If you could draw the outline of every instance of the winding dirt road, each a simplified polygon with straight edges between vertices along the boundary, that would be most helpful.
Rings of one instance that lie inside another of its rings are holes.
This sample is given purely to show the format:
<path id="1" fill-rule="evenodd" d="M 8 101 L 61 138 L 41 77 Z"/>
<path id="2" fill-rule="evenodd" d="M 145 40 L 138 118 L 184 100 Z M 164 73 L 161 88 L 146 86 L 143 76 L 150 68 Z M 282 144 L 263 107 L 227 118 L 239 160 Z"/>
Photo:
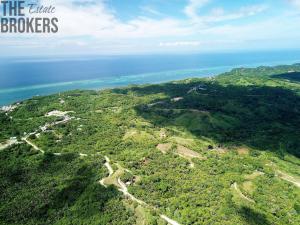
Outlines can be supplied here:
<path id="1" fill-rule="evenodd" d="M 105 179 L 110 178 L 113 174 L 114 172 L 110 164 L 110 160 L 106 155 L 105 158 L 106 161 L 104 165 L 105 165 L 109 172 L 109 173 L 108 177 L 104 178 L 98 182 L 100 183 L 100 184 L 106 188 L 107 188 L 107 185 L 104 184 Z"/>
<path id="2" fill-rule="evenodd" d="M 119 184 L 121 188 L 119 189 L 118 190 L 122 192 L 124 195 L 125 196 L 130 198 L 131 200 L 136 202 L 141 205 L 148 205 L 145 202 L 136 198 L 131 194 L 129 193 L 126 185 L 122 182 L 120 178 L 118 178 L 118 184 Z"/>
<path id="3" fill-rule="evenodd" d="M 43 155 L 45 152 L 45 151 L 41 149 L 33 143 L 27 139 L 30 135 L 34 134 L 36 133 L 32 133 L 22 138 L 22 140 L 26 142 L 28 145 L 32 146 L 35 150 L 40 151 Z"/>
<path id="4" fill-rule="evenodd" d="M 276 172 L 278 176 L 282 179 L 287 181 L 293 184 L 299 188 L 300 188 L 300 180 L 295 178 L 296 177 L 292 177 L 292 176 L 287 174 L 283 172 L 278 170 L 277 172 Z"/>
<path id="5" fill-rule="evenodd" d="M 9 139 L 6 143 L 2 144 L 0 142 L 0 150 L 3 150 L 13 145 L 18 143 L 17 139 L 11 139 L 13 138 Z"/>
<path id="6" fill-rule="evenodd" d="M 149 206 L 148 204 L 141 200 L 135 197 L 131 194 L 128 191 L 126 184 L 118 177 L 117 181 L 120 188 L 118 188 L 119 191 L 123 193 L 125 197 L 127 197 L 133 201 L 137 202 L 140 205 L 144 206 L 148 206 L 152 208 L 154 208 L 153 206 Z M 106 155 L 105 158 L 106 161 L 104 165 L 105 165 L 109 172 L 109 176 L 107 178 L 111 178 L 113 176 L 114 172 L 110 164 L 110 160 Z M 173 225 L 181 225 L 176 221 L 171 219 L 165 215 L 161 214 L 160 217 L 161 219 L 165 220 L 168 224 Z M 99 182 L 102 186 L 107 187 L 104 183 L 104 182 L 106 178 L 105 178 L 104 178 L 100 181 Z"/>
<path id="7" fill-rule="evenodd" d="M 107 168 L 109 172 L 109 177 L 111 177 L 112 176 L 114 172 L 110 164 L 110 160 L 106 155 L 105 157 L 106 163 L 104 164 Z"/>
<path id="8" fill-rule="evenodd" d="M 240 197 L 250 202 L 255 203 L 255 201 L 251 199 L 244 195 L 238 187 L 238 186 L 236 182 L 233 184 L 233 187 L 239 195 Z"/>
<path id="9" fill-rule="evenodd" d="M 181 225 L 179 223 L 171 219 L 164 215 L 160 215 L 161 218 L 171 225 Z"/>

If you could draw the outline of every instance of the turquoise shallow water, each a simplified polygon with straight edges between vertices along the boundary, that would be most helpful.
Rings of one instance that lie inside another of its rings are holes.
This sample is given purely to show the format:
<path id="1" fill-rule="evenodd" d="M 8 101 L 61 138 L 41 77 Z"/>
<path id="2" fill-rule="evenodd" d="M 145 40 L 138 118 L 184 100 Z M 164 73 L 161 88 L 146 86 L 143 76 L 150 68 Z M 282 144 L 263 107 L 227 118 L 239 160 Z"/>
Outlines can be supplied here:
<path id="1" fill-rule="evenodd" d="M 38 95 L 45 95 L 62 92 L 64 91 L 78 89 L 100 89 L 118 87 L 126 86 L 130 84 L 136 84 L 159 83 L 174 80 L 184 79 L 190 77 L 203 77 L 220 73 L 228 70 L 231 68 L 227 68 L 223 68 L 191 70 L 185 70 L 169 71 L 150 73 L 133 75 L 129 75 L 117 77 L 106 78 L 86 80 L 63 82 L 46 84 L 25 86 L 23 87 L 19 87 L 0 89 L 0 105 L 5 105 L 10 104 L 17 101 L 22 100 Z"/>
<path id="2" fill-rule="evenodd" d="M 300 62 L 300 52 L 285 54 L 286 58 L 278 53 L 274 55 L 270 53 L 265 53 L 264 57 L 253 53 L 249 54 L 229 55 L 211 55 L 205 56 L 201 55 L 175 56 L 153 56 L 121 58 L 90 58 L 82 60 L 80 59 L 36 60 L 38 59 L 24 60 L 17 59 L 0 62 L 0 70 L 0 105 L 6 105 L 38 95 L 46 95 L 74 89 L 100 89 L 126 86 L 130 84 L 136 84 L 157 83 L 193 77 L 203 77 L 216 75 L 230 70 L 237 67 L 246 67 L 269 66 L 298 63 Z"/>

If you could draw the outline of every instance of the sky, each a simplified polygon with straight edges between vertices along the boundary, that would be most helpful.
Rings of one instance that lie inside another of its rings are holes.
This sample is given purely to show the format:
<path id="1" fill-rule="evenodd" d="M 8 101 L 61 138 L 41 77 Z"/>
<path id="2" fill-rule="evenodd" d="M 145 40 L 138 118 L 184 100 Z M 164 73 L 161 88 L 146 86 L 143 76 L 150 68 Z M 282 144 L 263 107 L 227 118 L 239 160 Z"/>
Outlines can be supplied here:
<path id="1" fill-rule="evenodd" d="M 0 56 L 62 55 L 71 55 L 94 54 L 100 55 L 139 54 L 167 54 L 223 52 L 257 51 L 289 49 L 300 49 L 300 0 L 26 0 L 26 4 L 38 1 L 39 5 L 50 6 L 55 6 L 56 10 L 54 16 L 58 18 L 59 33 L 53 34 L 0 34 Z"/>

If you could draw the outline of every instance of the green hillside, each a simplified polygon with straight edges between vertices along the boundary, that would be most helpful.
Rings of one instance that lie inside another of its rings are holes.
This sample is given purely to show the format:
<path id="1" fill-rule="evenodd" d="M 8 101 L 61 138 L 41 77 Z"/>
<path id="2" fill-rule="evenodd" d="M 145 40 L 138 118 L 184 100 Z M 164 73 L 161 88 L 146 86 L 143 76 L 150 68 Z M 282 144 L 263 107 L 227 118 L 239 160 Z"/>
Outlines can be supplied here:
<path id="1" fill-rule="evenodd" d="M 100 91 L 85 91 L 77 90 L 44 97 L 36 97 L 22 102 L 0 113 L 0 224 L 39 224 L 43 225 L 52 224 L 113 224 L 117 225 L 150 224 L 220 224 L 225 225 L 240 224 L 283 225 L 290 224 L 295 225 L 300 223 L 300 64 L 290 66 L 262 67 L 251 69 L 236 69 L 213 78 L 197 79 L 195 78 L 154 85 L 133 86 Z"/>

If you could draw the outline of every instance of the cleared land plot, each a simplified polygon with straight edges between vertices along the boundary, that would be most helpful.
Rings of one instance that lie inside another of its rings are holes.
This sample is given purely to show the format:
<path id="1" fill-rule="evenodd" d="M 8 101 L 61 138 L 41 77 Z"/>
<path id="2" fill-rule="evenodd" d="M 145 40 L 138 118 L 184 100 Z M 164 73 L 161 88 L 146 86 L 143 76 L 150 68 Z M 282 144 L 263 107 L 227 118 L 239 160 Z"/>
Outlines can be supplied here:
<path id="1" fill-rule="evenodd" d="M 156 148 L 162 152 L 164 154 L 165 154 L 169 151 L 171 150 L 172 146 L 172 144 L 171 143 L 167 143 L 165 144 L 158 144 Z"/>
<path id="2" fill-rule="evenodd" d="M 178 145 L 177 148 L 177 152 L 179 155 L 188 159 L 196 158 L 201 159 L 207 159 L 204 157 L 199 153 L 185 147 L 180 145 Z"/>

